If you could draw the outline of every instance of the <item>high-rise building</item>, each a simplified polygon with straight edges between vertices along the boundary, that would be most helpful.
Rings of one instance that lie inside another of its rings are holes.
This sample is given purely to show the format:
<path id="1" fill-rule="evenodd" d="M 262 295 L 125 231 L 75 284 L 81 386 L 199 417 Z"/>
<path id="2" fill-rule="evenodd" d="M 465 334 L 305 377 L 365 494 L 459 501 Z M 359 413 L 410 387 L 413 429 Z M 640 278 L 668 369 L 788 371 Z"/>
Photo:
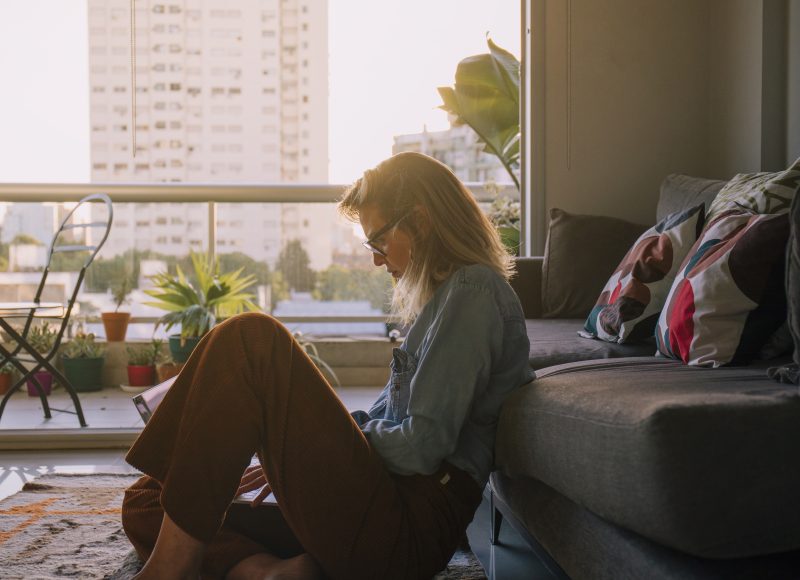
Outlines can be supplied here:
<path id="1" fill-rule="evenodd" d="M 398 135 L 394 137 L 393 154 L 410 151 L 427 154 L 446 164 L 462 181 L 473 182 L 490 182 L 503 183 L 511 180 L 503 166 L 496 157 L 483 151 L 483 144 L 478 142 L 478 136 L 467 124 L 440 131 L 429 131 L 425 127 L 421 133 Z"/>
<path id="2" fill-rule="evenodd" d="M 91 143 L 91 174 L 93 182 L 290 183 L 328 183 L 327 1 L 321 0 L 136 0 L 135 69 L 132 74 L 130 0 L 88 0 Z M 274 265 L 281 248 L 289 239 L 300 239 L 317 270 L 330 264 L 332 252 L 331 212 L 303 206 L 268 204 L 219 204 L 217 242 L 219 252 L 241 251 Z M 115 213 L 115 225 L 103 254 L 112 256 L 130 248 L 135 237 L 138 249 L 181 255 L 207 246 L 207 212 L 203 204 L 123 204 Z M 136 107 L 132 106 L 132 90 L 135 85 Z"/>

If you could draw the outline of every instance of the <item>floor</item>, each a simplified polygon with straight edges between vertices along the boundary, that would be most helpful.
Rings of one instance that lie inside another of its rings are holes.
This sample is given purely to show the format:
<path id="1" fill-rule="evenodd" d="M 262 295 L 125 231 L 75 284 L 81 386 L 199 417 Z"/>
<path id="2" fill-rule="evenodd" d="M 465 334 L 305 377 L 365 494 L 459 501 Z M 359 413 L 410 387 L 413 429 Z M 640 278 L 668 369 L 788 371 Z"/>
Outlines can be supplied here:
<path id="1" fill-rule="evenodd" d="M 137 473 L 124 462 L 124 449 L 99 450 L 88 449 L 67 451 L 0 451 L 0 500 L 19 490 L 25 482 L 47 473 Z M 489 544 L 490 516 L 488 501 L 484 500 L 468 530 L 471 546 L 486 570 L 490 580 L 550 580 L 555 578 L 511 526 L 504 522 L 500 536 L 500 543 L 494 547 Z M 130 400 L 131 395 L 118 390 L 105 389 L 96 393 L 80 394 L 89 427 L 127 428 L 141 427 L 142 423 Z M 12 398 L 0 423 L 0 434 L 5 429 L 77 428 L 77 418 L 72 414 L 54 411 L 52 420 L 44 420 L 38 398 L 29 398 L 24 394 L 17 393 Z M 345 405 L 351 410 L 368 408 L 379 392 L 379 388 L 344 388 L 339 391 Z M 60 408 L 70 408 L 67 395 L 56 391 L 50 396 L 51 405 Z"/>

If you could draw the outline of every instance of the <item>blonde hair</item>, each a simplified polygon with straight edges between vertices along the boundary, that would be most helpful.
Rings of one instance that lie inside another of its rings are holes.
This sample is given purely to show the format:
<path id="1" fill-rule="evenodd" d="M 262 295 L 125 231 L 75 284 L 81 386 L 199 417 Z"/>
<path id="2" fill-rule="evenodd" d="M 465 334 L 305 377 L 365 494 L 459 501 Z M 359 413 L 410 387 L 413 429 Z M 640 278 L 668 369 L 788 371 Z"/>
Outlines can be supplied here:
<path id="1" fill-rule="evenodd" d="M 358 221 L 361 208 L 374 205 L 386 223 L 406 215 L 397 225 L 412 238 L 410 263 L 393 291 L 391 313 L 405 323 L 413 321 L 441 283 L 463 265 L 484 264 L 508 280 L 514 273 L 513 259 L 503 245 L 496 231 L 469 191 L 447 166 L 431 157 L 419 153 L 405 152 L 393 156 L 371 169 L 346 190 L 338 204 L 338 211 L 351 221 Z"/>

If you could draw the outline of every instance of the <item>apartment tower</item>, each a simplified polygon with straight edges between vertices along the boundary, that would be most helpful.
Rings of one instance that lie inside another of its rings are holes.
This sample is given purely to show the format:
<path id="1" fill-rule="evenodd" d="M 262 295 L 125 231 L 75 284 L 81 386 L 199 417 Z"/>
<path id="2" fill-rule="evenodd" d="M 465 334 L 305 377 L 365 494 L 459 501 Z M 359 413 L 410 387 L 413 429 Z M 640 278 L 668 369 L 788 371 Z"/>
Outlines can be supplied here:
<path id="1" fill-rule="evenodd" d="M 91 174 L 93 182 L 239 183 L 243 184 L 328 183 L 327 1 L 313 0 L 135 0 L 135 69 L 132 75 L 131 0 L 88 0 L 91 128 Z M 323 269 L 331 263 L 332 211 L 289 204 L 222 204 L 218 206 L 217 252 L 222 253 L 240 251 L 274 266 L 282 245 L 290 239 L 300 239 L 309 254 L 313 269 Z M 137 249 L 177 255 L 208 245 L 206 204 L 120 204 L 106 257 L 130 249 L 135 238 Z M 131 100 L 135 85 L 136 107 Z"/>

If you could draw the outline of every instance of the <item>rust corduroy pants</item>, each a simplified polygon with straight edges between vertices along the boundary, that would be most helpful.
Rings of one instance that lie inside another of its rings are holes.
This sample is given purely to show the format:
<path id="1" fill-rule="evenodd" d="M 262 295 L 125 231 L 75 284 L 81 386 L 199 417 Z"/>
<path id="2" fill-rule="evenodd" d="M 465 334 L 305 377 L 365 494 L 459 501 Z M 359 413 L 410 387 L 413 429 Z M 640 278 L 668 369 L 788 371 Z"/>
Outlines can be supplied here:
<path id="1" fill-rule="evenodd" d="M 331 578 L 427 578 L 444 568 L 459 543 L 481 499 L 481 490 L 469 475 L 446 464 L 434 475 L 398 476 L 389 472 L 320 372 L 288 331 L 275 318 L 250 312 L 220 324 L 202 340 L 128 454 L 127 461 L 147 475 L 126 491 L 122 512 L 123 526 L 139 555 L 145 560 L 153 550 L 164 512 L 187 533 L 208 544 L 203 568 L 206 576 L 221 577 L 235 564 L 253 554 L 265 551 L 286 557 L 306 550 Z M 260 455 L 265 472 L 280 508 L 239 506 L 229 509 L 244 470 L 256 452 Z"/>

